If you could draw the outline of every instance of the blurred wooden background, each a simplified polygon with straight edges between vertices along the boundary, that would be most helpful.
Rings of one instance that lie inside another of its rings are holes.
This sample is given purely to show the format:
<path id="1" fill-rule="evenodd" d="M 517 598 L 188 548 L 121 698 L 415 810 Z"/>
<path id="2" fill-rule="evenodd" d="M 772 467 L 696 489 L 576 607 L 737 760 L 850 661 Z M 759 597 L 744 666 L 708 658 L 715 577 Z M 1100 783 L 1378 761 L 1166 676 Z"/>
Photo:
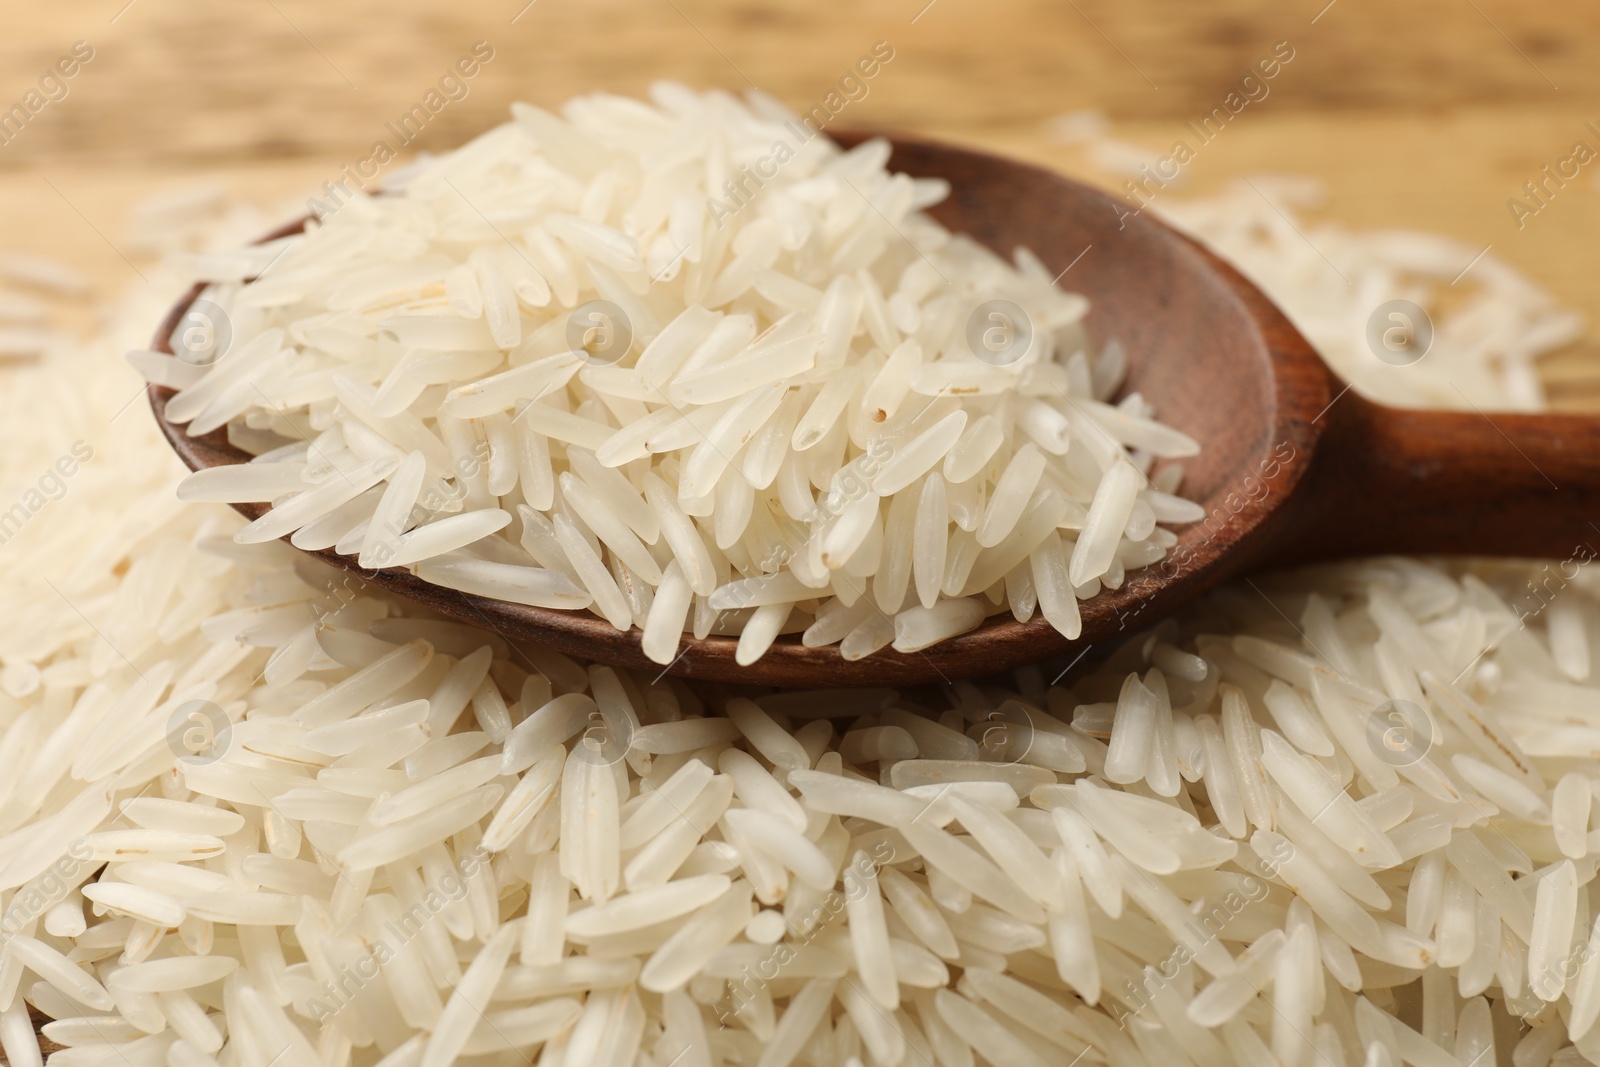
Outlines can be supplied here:
<path id="1" fill-rule="evenodd" d="M 1565 158 L 1591 118 L 1600 126 L 1600 6 L 1592 0 L 1407 0 L 878 0 L 808 3 L 792 0 L 490 0 L 451 4 L 411 0 L 236 0 L 204 5 L 168 0 L 86 0 L 68 5 L 12 5 L 0 44 L 0 112 L 11 107 L 80 39 L 96 55 L 0 152 L 1 245 L 52 251 L 107 279 L 136 280 L 116 250 L 116 224 L 130 201 L 172 180 L 203 171 L 250 195 L 303 193 L 357 159 L 478 40 L 494 48 L 494 60 L 428 126 L 415 146 L 446 148 L 503 119 L 514 98 L 549 104 L 599 87 L 636 94 L 656 77 L 741 90 L 753 84 L 802 110 L 816 104 L 856 59 L 884 40 L 896 54 L 839 124 L 911 131 L 989 146 L 1110 184 L 1078 150 L 1052 134 L 1051 118 L 1087 107 L 1106 111 L 1118 137 L 1160 150 L 1220 101 L 1279 40 L 1295 48 L 1295 60 L 1190 168 L 1189 190 L 1203 192 L 1234 175 L 1282 171 L 1320 176 L 1331 190 L 1326 215 L 1358 226 L 1409 225 L 1443 232 L 1500 254 L 1600 322 L 1596 237 L 1600 235 L 1600 162 L 1591 165 L 1520 231 L 1505 204 L 1544 165 Z M 1564 404 L 1600 405 L 1600 332 L 1546 364 Z"/>

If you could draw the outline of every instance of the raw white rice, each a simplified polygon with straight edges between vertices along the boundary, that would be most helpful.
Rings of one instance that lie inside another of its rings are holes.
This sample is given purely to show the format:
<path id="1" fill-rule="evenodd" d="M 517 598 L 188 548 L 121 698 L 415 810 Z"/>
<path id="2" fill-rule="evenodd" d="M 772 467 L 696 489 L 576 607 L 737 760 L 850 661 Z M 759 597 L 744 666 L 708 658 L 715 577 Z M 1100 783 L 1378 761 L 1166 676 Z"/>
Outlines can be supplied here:
<path id="1" fill-rule="evenodd" d="M 1037 1063 L 1550 1066 L 1600 1061 L 1600 923 L 1592 897 L 1597 688 L 1578 669 L 1573 618 L 1594 652 L 1597 585 L 1583 566 L 1560 589 L 1565 615 L 1528 601 L 1556 566 L 1375 560 L 1311 569 L 1223 592 L 1129 642 L 1066 684 L 1034 670 L 938 690 L 731 694 L 587 665 L 425 616 L 279 544 L 236 545 L 225 499 L 176 504 L 172 460 L 147 420 L 113 419 L 138 383 L 69 369 L 135 343 L 161 309 L 144 293 L 91 350 L 6 369 L 10 436 L 0 467 L 27 483 L 81 437 L 96 448 L 68 493 L 7 541 L 13 573 L 0 625 L 0 1042 L 10 1064 L 41 1064 L 40 1020 L 55 1063 L 191 1065 L 492 1063 L 739 1064 Z M 1369 733 L 1371 718 L 1399 699 L 1417 704 L 1431 727 L 1402 763 Z M 336 457 L 325 477 L 380 457 Z M 837 607 L 818 622 L 864 624 Z"/>
<path id="2" fill-rule="evenodd" d="M 620 629 L 642 628 L 648 657 L 669 665 L 682 633 L 737 632 L 739 663 L 756 661 L 782 632 L 806 631 L 809 647 L 838 643 L 853 660 L 889 644 L 912 652 L 972 629 L 1000 609 L 1078 635 L 1076 601 L 1060 589 L 1057 556 L 1078 590 L 1161 560 L 1172 537 L 1155 526 L 1200 518 L 1147 480 L 1155 460 L 1194 455 L 1195 441 L 1153 421 L 1137 394 L 1112 407 L 1121 355 L 1091 356 L 1082 329 L 1086 300 L 1057 290 L 1039 260 L 1019 249 L 1014 266 L 919 213 L 945 193 L 944 183 L 888 173 L 881 139 L 844 152 L 768 100 L 656 86 L 650 104 L 603 95 L 574 100 L 557 116 L 519 104 L 514 121 L 414 170 L 393 195 L 353 203 L 278 244 L 268 269 L 258 248 L 203 259 L 206 294 L 231 321 L 231 348 L 190 375 L 145 352 L 133 359 L 153 379 L 178 388 L 167 412 L 196 435 L 225 424 L 257 463 L 196 474 L 185 498 L 274 505 L 238 536 L 358 555 L 361 567 L 406 567 L 431 583 L 518 603 L 591 610 Z M 747 202 L 722 180 L 782 144 L 777 175 Z M 659 614 L 631 602 L 660 594 L 673 559 L 691 588 L 672 587 Z M 850 628 L 813 626 L 834 611 L 867 603 Z M 1026 322 L 995 319 L 995 300 L 1020 308 Z M 1073 438 L 1089 441 L 1086 458 L 1065 458 Z M 1034 598 L 1035 570 L 1053 582 Z"/>

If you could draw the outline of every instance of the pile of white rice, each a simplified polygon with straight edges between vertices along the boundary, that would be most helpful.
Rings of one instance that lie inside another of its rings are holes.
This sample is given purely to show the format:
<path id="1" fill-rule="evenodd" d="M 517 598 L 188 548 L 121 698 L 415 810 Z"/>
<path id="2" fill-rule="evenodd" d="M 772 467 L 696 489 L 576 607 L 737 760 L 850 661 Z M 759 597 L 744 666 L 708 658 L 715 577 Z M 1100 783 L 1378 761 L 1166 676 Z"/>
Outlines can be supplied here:
<path id="1" fill-rule="evenodd" d="M 1024 670 L 1009 678 L 916 691 L 747 694 L 590 666 L 420 614 L 279 542 L 239 545 L 231 509 L 174 500 L 180 469 L 149 423 L 137 381 L 113 361 L 159 314 L 165 291 L 126 301 L 103 336 L 3 370 L 0 482 L 26 514 L 7 527 L 0 626 L 0 1044 L 13 1067 L 41 1064 L 36 1021 L 58 1067 L 533 1064 L 543 1067 L 1056 1064 L 1354 1067 L 1600 1063 L 1600 904 L 1589 893 L 1600 849 L 1592 808 L 1600 746 L 1600 600 L 1585 553 L 1546 565 L 1448 565 L 1396 558 L 1319 568 L 1229 589 L 1127 643 L 1070 685 Z"/>
<path id="2" fill-rule="evenodd" d="M 1397 406 L 1536 411 L 1546 404 L 1535 357 L 1583 338 L 1587 322 L 1486 246 L 1475 246 L 1446 236 L 1406 229 L 1356 231 L 1334 222 L 1301 214 L 1320 205 L 1326 192 L 1316 178 L 1278 174 L 1236 179 L 1215 195 L 1185 198 L 1166 193 L 1168 185 L 1183 189 L 1188 175 L 1152 185 L 1151 171 L 1164 152 L 1118 139 L 1102 112 L 1085 110 L 1059 116 L 1049 124 L 1056 140 L 1085 149 L 1085 156 L 1136 214 L 1141 205 L 1217 250 L 1275 301 L 1344 380 L 1371 398 Z M 1374 337 L 1393 325 L 1432 338 L 1425 357 L 1420 346 L 1376 360 Z M 1405 299 L 1430 317 L 1412 322 L 1390 319 L 1384 304 Z"/>
<path id="3" fill-rule="evenodd" d="M 1534 357 L 1581 339 L 1588 327 L 1583 315 L 1560 304 L 1532 280 L 1488 249 L 1438 235 L 1407 230 L 1353 231 L 1336 223 L 1299 221 L 1292 212 L 1320 202 L 1318 183 L 1304 178 L 1262 177 L 1233 185 L 1214 197 L 1158 203 L 1153 208 L 1168 221 L 1198 236 L 1235 265 L 1276 302 L 1342 378 L 1373 399 L 1396 406 L 1537 411 L 1546 403 Z M 1433 313 L 1429 323 L 1397 323 L 1432 331 L 1429 354 L 1401 365 L 1375 357 L 1372 336 L 1375 313 L 1385 329 L 1393 322 L 1379 308 L 1399 298 Z"/>
<path id="4" fill-rule="evenodd" d="M 888 172 L 889 143 L 877 138 L 845 152 L 773 103 L 658 85 L 651 105 L 610 95 L 579 98 L 560 117 L 520 104 L 514 120 L 409 173 L 390 196 L 348 198 L 302 234 L 198 260 L 205 305 L 173 334 L 175 356 L 135 354 L 149 378 L 179 389 L 166 414 L 196 436 L 222 428 L 255 462 L 196 474 L 179 492 L 190 501 L 273 503 L 272 511 L 238 533 L 241 544 L 278 539 L 354 557 L 363 568 L 404 567 L 433 584 L 541 608 L 590 609 L 622 631 L 637 626 L 650 659 L 672 663 L 684 634 L 738 633 L 738 662 L 757 660 L 781 632 L 856 660 L 888 645 L 908 653 L 976 627 L 990 614 L 1042 615 L 1069 639 L 1080 634 L 1078 603 L 1165 556 L 1177 536 L 1157 524 L 1194 522 L 1204 511 L 1174 494 L 1182 467 L 1147 478 L 1155 460 L 1195 455 L 1194 440 L 1157 422 L 1136 392 L 1111 405 L 1125 362 L 1113 343 L 1093 359 L 1081 325 L 1088 301 L 1056 289 L 1052 272 L 1023 249 L 1013 265 L 921 213 L 948 193 L 946 182 Z"/>

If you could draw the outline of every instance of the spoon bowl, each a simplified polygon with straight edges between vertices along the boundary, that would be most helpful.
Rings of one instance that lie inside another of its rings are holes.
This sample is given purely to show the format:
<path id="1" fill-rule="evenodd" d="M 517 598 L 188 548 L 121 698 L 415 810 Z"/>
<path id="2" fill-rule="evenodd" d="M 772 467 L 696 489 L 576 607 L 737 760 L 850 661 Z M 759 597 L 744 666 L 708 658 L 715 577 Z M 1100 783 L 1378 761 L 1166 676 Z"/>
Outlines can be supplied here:
<path id="1" fill-rule="evenodd" d="M 1204 506 L 1206 519 L 1179 529 L 1167 559 L 1080 603 L 1082 636 L 1068 642 L 1040 615 L 1018 623 L 1009 612 L 990 616 L 980 627 L 919 652 L 882 651 L 848 662 L 835 646 L 807 648 L 797 634 L 780 636 L 760 660 L 744 667 L 735 662 L 735 636 L 684 637 L 667 673 L 692 678 L 770 686 L 819 688 L 947 682 L 1072 655 L 1147 625 L 1221 582 L 1262 567 L 1386 551 L 1596 558 L 1600 531 L 1600 420 L 1578 416 L 1490 416 L 1477 412 L 1406 412 L 1380 407 L 1347 390 L 1278 308 L 1239 273 L 1203 247 L 1146 214 L 1131 215 L 1125 202 L 1041 168 L 962 148 L 894 136 L 890 167 L 914 176 L 946 179 L 952 195 L 928 212 L 952 232 L 964 233 L 1005 257 L 1024 244 L 1091 304 L 1086 328 L 1096 340 L 1119 339 L 1129 355 L 1124 393 L 1139 392 L 1162 421 L 1200 441 L 1201 453 L 1185 462 L 1180 494 Z M 437 587 L 400 568 L 363 572 L 354 559 L 326 550 L 310 554 L 443 615 L 585 659 L 645 670 L 661 670 L 642 653 L 638 628 L 621 632 L 591 613 L 530 607 Z M 168 441 L 191 469 L 246 462 L 251 456 L 228 443 L 225 428 L 194 438 L 165 417 L 171 389 L 150 385 L 151 407 Z M 168 313 L 151 347 L 170 353 L 170 336 L 202 289 L 198 285 Z M 253 520 L 269 509 L 265 504 L 237 504 L 236 509 Z M 263 239 L 299 232 L 303 219 Z M 866 135 L 835 136 L 848 146 Z"/>

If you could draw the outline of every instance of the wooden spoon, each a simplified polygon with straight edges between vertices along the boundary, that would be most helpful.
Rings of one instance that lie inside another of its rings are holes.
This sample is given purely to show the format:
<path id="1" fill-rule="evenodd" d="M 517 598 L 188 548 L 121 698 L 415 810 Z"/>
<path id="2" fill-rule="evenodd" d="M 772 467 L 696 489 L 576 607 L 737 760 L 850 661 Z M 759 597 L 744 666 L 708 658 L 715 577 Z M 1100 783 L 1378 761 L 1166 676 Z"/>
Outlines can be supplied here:
<path id="1" fill-rule="evenodd" d="M 1201 454 L 1186 463 L 1181 493 L 1205 506 L 1208 519 L 1180 529 L 1168 559 L 1081 603 L 1082 637 L 1069 644 L 1040 615 L 1020 624 L 1008 613 L 992 616 L 977 629 L 914 654 L 885 650 L 855 662 L 845 661 L 836 647 L 806 648 L 797 635 L 781 637 L 757 663 L 741 667 L 735 661 L 735 637 L 685 638 L 668 672 L 686 677 L 789 687 L 900 685 L 957 680 L 1065 655 L 1157 621 L 1196 595 L 1228 579 L 1269 566 L 1373 553 L 1461 553 L 1593 559 L 1600 537 L 1600 419 L 1575 416 L 1402 411 L 1375 405 L 1346 388 L 1278 309 L 1239 273 L 1196 243 L 1146 215 L 1127 217 L 1124 203 L 1049 171 L 974 151 L 897 137 L 890 166 L 914 176 L 946 178 L 954 191 L 930 213 L 952 231 L 970 235 L 1004 256 L 1024 244 L 1092 303 L 1087 327 L 1095 339 L 1120 338 L 1130 356 L 1125 392 L 1137 391 L 1153 404 L 1159 418 L 1202 442 Z M 442 614 L 593 661 L 659 671 L 641 652 L 638 628 L 621 633 L 593 614 L 523 606 L 440 588 L 399 569 L 362 573 L 354 560 L 325 551 L 312 554 Z M 191 469 L 244 462 L 250 457 L 227 443 L 225 429 L 194 439 L 164 417 L 170 389 L 150 386 L 151 406 L 168 440 Z M 198 285 L 167 315 L 152 346 L 170 353 L 169 336 L 201 289 Z M 236 509 L 253 519 L 267 506 L 241 503 Z M 264 238 L 298 232 L 305 219 Z"/>

